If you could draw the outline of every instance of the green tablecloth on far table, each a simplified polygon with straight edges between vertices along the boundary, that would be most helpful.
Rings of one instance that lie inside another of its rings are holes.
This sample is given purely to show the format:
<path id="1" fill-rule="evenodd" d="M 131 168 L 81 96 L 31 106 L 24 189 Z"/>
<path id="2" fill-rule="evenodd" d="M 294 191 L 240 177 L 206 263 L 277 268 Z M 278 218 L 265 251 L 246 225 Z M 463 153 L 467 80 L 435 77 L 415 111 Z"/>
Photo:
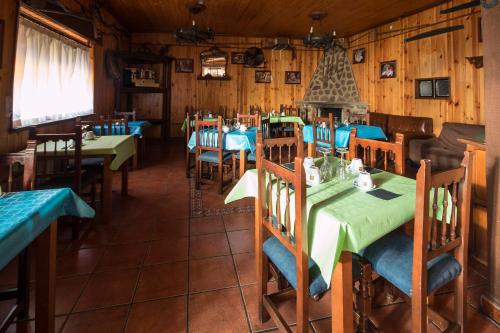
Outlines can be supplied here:
<path id="1" fill-rule="evenodd" d="M 331 181 L 315 186 L 307 188 L 307 195 L 306 199 L 310 257 L 316 263 L 320 270 L 325 283 L 329 286 L 333 271 L 342 251 L 358 252 L 385 235 L 414 218 L 415 211 L 416 185 L 415 180 L 387 172 L 380 172 L 372 175 L 375 184 L 381 188 L 401 195 L 391 200 L 380 199 L 360 190 L 353 186 L 353 179 L 340 182 Z M 225 204 L 247 197 L 257 197 L 257 171 L 253 169 L 246 172 L 225 199 Z M 294 212 L 294 201 L 291 197 L 290 202 L 290 211 Z M 291 222 L 295 221 L 292 215 Z M 283 202 L 282 209 L 286 206 Z M 443 212 L 438 212 L 439 217 Z M 285 195 L 280 196 L 284 199 Z"/>
<path id="2" fill-rule="evenodd" d="M 271 124 L 278 123 L 296 123 L 300 125 L 300 126 L 304 126 L 305 124 L 303 120 L 300 117 L 296 116 L 271 116 L 270 121 Z"/>
<path id="3" fill-rule="evenodd" d="M 109 168 L 114 171 L 119 169 L 121 165 L 136 153 L 135 149 L 134 138 L 132 135 L 111 135 L 109 136 L 101 136 L 94 140 L 83 140 L 82 153 L 82 157 L 91 156 L 102 156 L 111 155 L 114 156 Z M 53 145 L 56 144 L 59 151 L 63 151 L 65 147 L 64 143 L 60 142 L 55 143 L 53 142 L 48 142 L 46 148 L 47 152 L 49 153 L 54 151 Z M 39 144 L 37 148 L 37 153 L 40 154 L 44 152 L 44 144 Z M 70 151 L 73 149 L 67 149 Z"/>

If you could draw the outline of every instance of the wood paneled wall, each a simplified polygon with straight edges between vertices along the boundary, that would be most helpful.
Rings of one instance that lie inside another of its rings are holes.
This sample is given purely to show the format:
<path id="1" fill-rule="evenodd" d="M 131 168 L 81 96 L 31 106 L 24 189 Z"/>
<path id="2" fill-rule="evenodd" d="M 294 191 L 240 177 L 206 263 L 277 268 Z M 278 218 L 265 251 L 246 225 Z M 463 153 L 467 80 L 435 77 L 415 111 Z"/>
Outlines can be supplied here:
<path id="1" fill-rule="evenodd" d="M 357 35 L 351 36 L 349 49 L 351 60 L 353 50 L 362 47 L 366 48 L 366 62 L 362 64 L 354 64 L 353 68 L 362 100 L 367 102 L 371 111 L 401 115 L 433 117 L 436 135 L 440 132 L 443 122 L 456 122 L 476 124 L 484 124 L 483 81 L 483 69 L 477 69 L 467 61 L 466 57 L 482 55 L 482 44 L 478 38 L 478 20 L 481 8 L 477 7 L 445 15 L 438 13 L 441 9 L 456 5 L 466 1 L 452 1 L 445 5 L 439 6 Z M 415 99 L 415 78 L 450 77 L 451 96 L 449 100 Z M 412 42 L 405 43 L 404 38 L 429 30 L 463 23 L 466 29 Z M 397 77 L 393 79 L 380 79 L 380 61 L 397 60 Z M 448 20 L 459 16 L 463 17 L 422 29 L 402 33 L 397 30 Z"/>
<path id="2" fill-rule="evenodd" d="M 174 45 L 170 47 L 169 55 L 178 58 L 189 58 L 194 59 L 194 73 L 175 73 L 175 68 L 172 73 L 171 136 L 180 137 L 184 134 L 179 130 L 184 119 L 185 107 L 190 106 L 217 111 L 221 105 L 238 112 L 248 112 L 250 105 L 259 105 L 267 110 L 278 109 L 280 104 L 292 104 L 302 99 L 322 54 L 320 50 L 304 50 L 302 47 L 296 51 L 296 59 L 292 59 L 292 51 L 282 51 L 264 50 L 267 63 L 264 69 L 272 71 L 272 84 L 255 83 L 255 69 L 228 63 L 228 73 L 231 77 L 231 81 L 208 81 L 196 80 L 201 71 L 200 58 L 200 52 L 209 48 L 207 47 Z M 215 40 L 220 48 L 229 53 L 239 51 L 243 51 L 252 46 L 261 46 L 262 38 L 238 38 L 220 37 Z M 132 43 L 150 43 L 149 47 L 154 51 L 162 44 L 175 44 L 172 34 L 157 33 L 133 34 Z M 134 104 L 140 113 L 149 113 L 160 112 L 162 100 L 160 95 L 137 95 Z M 285 71 L 301 71 L 301 85 L 284 84 Z"/>
<path id="3" fill-rule="evenodd" d="M 12 94 L 13 66 L 15 53 L 14 46 L 16 35 L 17 0 L 1 0 L 0 11 L 0 19 L 5 20 L 5 27 L 3 45 L 3 57 L 2 66 L 0 70 L 0 154 L 24 149 L 27 138 L 27 131 L 10 132 L 10 117 L 6 105 L 10 102 Z M 104 63 L 104 58 L 105 50 L 109 48 L 115 48 L 117 42 L 115 38 L 105 33 L 102 45 L 96 44 L 94 48 L 94 79 L 95 83 L 94 98 L 94 106 L 96 114 L 106 114 L 112 112 L 114 107 L 114 90 L 113 81 L 108 79 Z M 48 125 L 43 131 L 58 131 L 65 130 L 71 121 L 58 123 L 57 125 Z M 63 0 L 62 2 L 68 7 L 79 11 L 79 7 L 74 0 Z M 104 12 L 105 18 L 108 22 L 113 22 L 115 18 Z M 80 0 L 85 5 L 89 0 Z"/>

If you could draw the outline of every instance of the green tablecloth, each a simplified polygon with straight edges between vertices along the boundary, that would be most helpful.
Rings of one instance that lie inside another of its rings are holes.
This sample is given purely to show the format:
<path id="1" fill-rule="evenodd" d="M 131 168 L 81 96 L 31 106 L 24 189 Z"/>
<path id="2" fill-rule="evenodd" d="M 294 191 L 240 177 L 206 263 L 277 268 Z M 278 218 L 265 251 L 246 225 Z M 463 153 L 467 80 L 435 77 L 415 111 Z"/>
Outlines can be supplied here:
<path id="1" fill-rule="evenodd" d="M 136 153 L 135 148 L 134 139 L 132 135 L 112 135 L 110 136 L 102 136 L 94 140 L 84 140 L 82 148 L 82 156 L 103 156 L 110 155 L 114 156 L 110 166 L 110 170 L 118 170 L 122 164 Z M 53 145 L 57 143 L 51 142 L 47 143 L 47 152 L 49 153 L 54 151 Z M 40 154 L 44 152 L 44 144 L 39 144 L 37 148 L 37 153 Z M 57 148 L 60 151 L 64 150 L 65 145 L 58 141 Z"/>
<path id="2" fill-rule="evenodd" d="M 306 125 L 305 124 L 301 118 L 297 116 L 271 116 L 270 121 L 270 123 L 274 124 L 275 123 L 297 123 L 302 126 Z"/>
<path id="3" fill-rule="evenodd" d="M 353 179 L 341 182 L 330 181 L 307 189 L 307 196 L 306 201 L 309 238 L 309 251 L 311 259 L 318 265 L 325 283 L 330 284 L 333 271 L 342 251 L 358 252 L 385 235 L 414 218 L 415 211 L 416 181 L 411 179 L 386 172 L 371 175 L 377 187 L 402 195 L 392 200 L 385 200 L 377 198 L 352 186 Z M 257 197 L 257 171 L 253 169 L 246 172 L 225 199 L 225 204 L 247 197 Z M 290 210 L 294 211 L 292 198 Z M 443 212 L 437 212 L 439 216 Z M 285 207 L 285 203 L 280 206 Z M 295 220 L 292 216 L 291 221 Z"/>

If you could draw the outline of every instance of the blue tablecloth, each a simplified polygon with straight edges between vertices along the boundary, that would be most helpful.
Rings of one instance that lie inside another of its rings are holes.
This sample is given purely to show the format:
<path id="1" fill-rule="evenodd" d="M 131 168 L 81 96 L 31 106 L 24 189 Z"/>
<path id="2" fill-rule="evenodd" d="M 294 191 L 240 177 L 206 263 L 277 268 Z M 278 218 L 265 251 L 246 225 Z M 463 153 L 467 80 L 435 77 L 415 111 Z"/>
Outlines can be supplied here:
<path id="1" fill-rule="evenodd" d="M 233 150 L 231 151 L 245 150 L 255 152 L 256 142 L 257 128 L 248 128 L 244 133 L 239 130 L 234 130 L 227 133 L 223 133 L 222 145 L 224 150 Z M 188 143 L 188 148 L 193 149 L 196 145 L 196 134 L 197 133 L 193 132 Z M 214 133 L 215 138 L 217 138 L 219 134 Z M 202 135 L 207 135 L 207 132 Z"/>
<path id="2" fill-rule="evenodd" d="M 130 135 L 141 138 L 143 137 L 143 129 L 153 126 L 149 121 L 128 121 L 128 127 L 130 131 Z M 120 125 L 112 124 L 113 135 L 125 135 L 125 125 Z M 93 129 L 96 131 L 95 135 L 101 135 L 100 126 L 96 125 Z M 105 134 L 108 134 L 108 129 L 105 124 L 104 129 Z"/>
<path id="3" fill-rule="evenodd" d="M 95 214 L 94 210 L 90 207 L 69 188 L 62 189 L 42 190 L 7 193 L 0 198 L 0 270 L 4 267 L 49 226 L 53 222 L 59 217 L 68 215 L 86 218 L 92 218 Z"/>
<path id="4" fill-rule="evenodd" d="M 386 136 L 381 128 L 376 126 L 358 125 L 341 126 L 335 130 L 335 147 L 349 147 L 349 142 L 350 132 L 352 128 L 357 128 L 357 137 L 362 138 L 368 139 L 387 140 Z M 312 125 L 306 125 L 303 129 L 303 134 L 304 142 L 311 143 L 314 141 L 313 136 Z M 329 146 L 324 143 L 318 142 L 318 145 L 323 146 Z"/>

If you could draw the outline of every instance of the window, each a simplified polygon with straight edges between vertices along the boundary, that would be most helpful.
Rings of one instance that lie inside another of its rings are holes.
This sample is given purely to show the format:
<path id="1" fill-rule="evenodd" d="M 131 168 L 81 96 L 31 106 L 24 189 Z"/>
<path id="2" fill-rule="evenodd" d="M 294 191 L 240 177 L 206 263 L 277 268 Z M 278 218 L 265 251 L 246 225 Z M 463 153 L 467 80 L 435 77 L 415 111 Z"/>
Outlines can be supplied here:
<path id="1" fill-rule="evenodd" d="M 93 80 L 90 48 L 25 18 L 20 16 L 18 32 L 14 80 L 12 128 L 17 128 L 72 118 L 93 113 Z"/>

